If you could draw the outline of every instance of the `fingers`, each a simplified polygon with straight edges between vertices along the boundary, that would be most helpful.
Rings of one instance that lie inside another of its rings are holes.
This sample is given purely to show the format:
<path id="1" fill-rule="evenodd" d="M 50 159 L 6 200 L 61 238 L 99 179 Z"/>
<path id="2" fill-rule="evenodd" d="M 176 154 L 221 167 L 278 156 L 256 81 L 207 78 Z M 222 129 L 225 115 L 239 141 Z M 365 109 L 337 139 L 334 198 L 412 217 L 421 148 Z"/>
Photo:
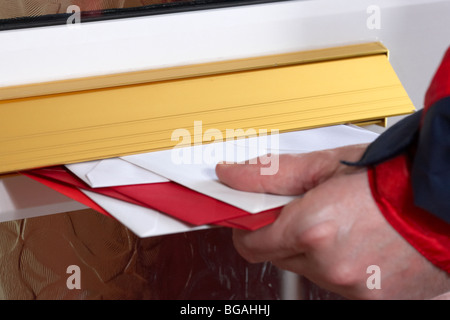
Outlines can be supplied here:
<path id="1" fill-rule="evenodd" d="M 308 154 L 284 154 L 278 156 L 278 169 L 276 173 L 269 175 L 262 175 L 260 170 L 266 166 L 259 161 L 255 164 L 244 163 L 242 164 L 218 164 L 216 167 L 216 173 L 220 181 L 233 188 L 244 191 L 288 195 L 297 195 L 302 194 L 330 176 L 339 164 L 338 160 L 334 161 L 334 165 L 326 165 L 333 162 L 332 157 L 329 151 L 324 151 Z"/>
<path id="2" fill-rule="evenodd" d="M 333 246 L 338 234 L 340 226 L 336 221 L 336 217 L 333 213 L 335 208 L 344 193 L 335 192 L 335 180 L 341 178 L 334 178 L 307 192 L 304 196 L 292 201 L 284 207 L 275 221 L 266 227 L 253 231 L 235 230 L 233 234 L 234 245 L 238 252 L 247 260 L 253 263 L 267 261 L 271 261 L 275 263 L 299 261 L 299 268 L 301 268 L 319 252 L 324 252 Z M 292 267 L 286 266 L 290 271 L 299 272 Z M 303 256 L 307 254 L 308 260 Z"/>
<path id="3" fill-rule="evenodd" d="M 304 275 L 306 274 L 308 261 L 306 257 L 306 255 L 301 253 L 297 255 L 288 257 L 277 260 L 272 260 L 271 263 L 277 267 L 281 269 L 289 271 L 297 274 Z"/>
<path id="4" fill-rule="evenodd" d="M 251 232 L 237 229 L 233 230 L 233 242 L 236 249 L 241 256 L 251 263 L 256 263 L 281 259 L 287 256 L 291 256 L 296 254 L 296 251 L 283 244 L 283 240 L 279 238 L 279 234 L 274 229 L 272 225 L 259 230 Z"/>
<path id="5" fill-rule="evenodd" d="M 254 263 L 258 262 L 282 260 L 291 257 L 296 256 L 320 247 L 335 234 L 335 226 L 327 220 L 322 221 L 315 216 L 310 210 L 317 210 L 315 207 L 320 205 L 314 197 L 310 198 L 309 193 L 303 198 L 299 198 L 292 201 L 283 208 L 278 217 L 272 224 L 254 231 L 248 231 L 237 229 L 233 231 L 233 239 L 234 245 L 238 252 L 247 260 Z"/>
<path id="6" fill-rule="evenodd" d="M 290 237 L 286 228 L 286 224 L 288 224 L 289 217 L 294 210 L 301 206 L 300 199 L 296 199 L 283 208 L 276 221 L 269 225 L 260 229 L 253 231 L 247 231 L 239 229 L 233 230 L 233 239 L 234 245 L 238 252 L 242 256 L 247 260 L 253 263 L 276 260 L 298 254 L 300 249 L 296 246 L 292 244 L 292 237 Z M 288 208 L 293 207 L 293 209 Z"/>
<path id="7" fill-rule="evenodd" d="M 216 167 L 216 173 L 220 181 L 233 188 L 244 191 L 288 195 L 300 195 L 320 184 L 328 179 L 347 166 L 343 166 L 339 160 L 357 161 L 367 146 L 365 145 L 354 145 L 335 149 L 319 151 L 303 154 L 292 154 L 272 155 L 263 159 L 258 159 L 239 164 L 218 164 Z M 268 174 L 263 171 L 269 165 L 273 166 L 273 163 L 267 164 L 267 158 L 271 161 L 277 161 L 277 167 Z"/>

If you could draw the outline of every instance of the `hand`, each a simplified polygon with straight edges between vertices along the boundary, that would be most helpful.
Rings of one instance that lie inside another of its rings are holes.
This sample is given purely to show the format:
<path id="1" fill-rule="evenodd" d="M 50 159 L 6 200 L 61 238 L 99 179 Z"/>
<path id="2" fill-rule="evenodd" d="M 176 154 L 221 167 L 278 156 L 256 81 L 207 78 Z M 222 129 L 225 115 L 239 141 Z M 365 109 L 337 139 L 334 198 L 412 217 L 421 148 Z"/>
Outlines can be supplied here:
<path id="1" fill-rule="evenodd" d="M 217 165 L 216 172 L 221 181 L 233 188 L 248 191 L 290 195 L 304 195 L 285 206 L 276 221 L 272 224 L 256 231 L 250 232 L 236 229 L 233 233 L 234 244 L 238 252 L 250 262 L 270 261 L 278 267 L 303 275 L 320 286 L 350 299 L 428 299 L 450 290 L 450 281 L 446 273 L 433 265 L 404 240 L 384 219 L 372 197 L 365 169 L 356 169 L 340 164 L 340 160 L 354 161 L 359 159 L 366 147 L 362 145 L 297 155 L 280 155 L 278 173 L 271 176 L 260 175 L 260 165 L 250 164 Z M 367 273 L 367 268 L 373 264 L 380 268 L 380 279 L 381 289 L 369 289 L 366 282 L 371 275 Z"/>

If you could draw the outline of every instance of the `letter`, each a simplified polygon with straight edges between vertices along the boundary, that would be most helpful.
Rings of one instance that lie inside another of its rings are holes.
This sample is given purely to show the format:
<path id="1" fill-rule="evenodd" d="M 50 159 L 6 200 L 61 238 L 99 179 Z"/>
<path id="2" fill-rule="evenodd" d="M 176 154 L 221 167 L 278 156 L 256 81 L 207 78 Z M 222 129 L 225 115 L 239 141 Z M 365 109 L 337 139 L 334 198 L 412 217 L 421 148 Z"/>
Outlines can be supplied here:
<path id="1" fill-rule="evenodd" d="M 227 163 L 231 164 L 236 162 L 235 155 L 234 150 L 235 152 L 235 146 L 233 142 L 231 141 L 234 141 L 234 130 L 232 129 L 226 129 L 226 134 L 225 153 L 225 163 Z"/>
<path id="2" fill-rule="evenodd" d="M 247 314 L 248 316 L 249 312 L 248 309 L 246 305 L 245 306 L 244 304 L 240 310 L 240 314 Z"/>
<path id="3" fill-rule="evenodd" d="M 233 314 L 241 314 L 241 312 L 240 305 L 234 305 L 232 309 Z"/>
<path id="4" fill-rule="evenodd" d="M 379 266 L 375 265 L 369 265 L 366 271 L 367 274 L 373 274 L 367 278 L 366 284 L 367 288 L 371 290 L 376 289 L 381 289 L 381 270 Z"/>
<path id="5" fill-rule="evenodd" d="M 194 121 L 194 137 L 193 142 L 194 148 L 194 164 L 201 164 L 202 162 L 202 146 L 201 148 L 202 142 L 202 131 L 203 133 L 202 126 L 202 121 Z"/>
<path id="6" fill-rule="evenodd" d="M 264 154 L 267 152 L 264 150 L 259 150 L 259 145 L 261 144 L 261 140 L 266 138 L 267 137 L 262 137 L 259 134 L 258 138 L 255 138 L 247 139 L 247 145 L 245 146 L 247 149 L 247 159 L 250 159 L 249 163 L 252 164 L 257 164 L 257 159 L 259 154 Z"/>
<path id="7" fill-rule="evenodd" d="M 273 129 L 275 130 L 271 130 L 270 141 L 270 147 L 264 149 L 276 150 L 276 153 L 271 153 L 264 155 L 259 158 L 262 165 L 269 164 L 271 165 L 267 167 L 262 166 L 260 170 L 261 175 L 274 175 L 278 172 L 279 168 L 279 156 L 278 152 L 279 148 L 279 130 Z M 260 145 L 260 150 L 262 147 Z M 267 141 L 266 144 L 267 146 Z"/>
<path id="8" fill-rule="evenodd" d="M 222 160 L 223 154 L 223 146 L 216 143 L 217 142 L 223 142 L 223 136 L 221 131 L 217 129 L 209 129 L 205 131 L 203 137 L 203 141 L 215 141 L 207 144 L 203 147 L 203 159 L 206 164 L 213 164 L 218 162 Z"/>
<path id="9" fill-rule="evenodd" d="M 246 157 L 246 141 L 242 139 L 258 136 L 256 130 L 252 128 L 246 130 L 240 129 L 226 129 L 226 141 L 229 142 L 235 140 L 236 137 L 236 144 L 230 143 L 226 143 L 226 151 L 225 149 L 226 155 L 227 163 L 242 162 Z M 235 148 L 238 151 L 235 154 Z"/>
<path id="10" fill-rule="evenodd" d="M 375 5 L 370 5 L 367 9 L 367 13 L 372 15 L 370 15 L 367 19 L 366 24 L 367 24 L 367 28 L 371 30 L 377 29 L 381 29 L 381 11 L 379 6 Z"/>
<path id="11" fill-rule="evenodd" d="M 266 129 L 260 129 L 258 132 L 258 136 L 257 143 L 253 143 L 251 147 L 252 149 L 255 148 L 255 151 L 251 153 L 257 152 L 255 153 L 261 156 L 259 157 L 268 153 L 268 148 L 270 148 L 269 143 L 270 145 L 268 138 L 268 130 Z M 259 162 L 253 156 L 254 162 L 249 162 L 252 164 L 256 164 Z"/>
<path id="12" fill-rule="evenodd" d="M 223 140 L 223 136 L 221 131 L 217 129 L 212 128 L 205 131 L 205 132 L 203 135 L 203 141 L 208 141 L 213 142 L 211 141 L 218 142 L 222 142 Z"/>
<path id="13" fill-rule="evenodd" d="M 81 11 L 79 6 L 75 5 L 71 5 L 67 7 L 66 13 L 72 13 L 74 14 L 70 15 L 66 22 L 66 24 L 70 27 L 78 27 L 80 26 L 81 16 Z"/>
<path id="14" fill-rule="evenodd" d="M 209 313 L 208 318 L 211 317 L 214 311 L 214 307 L 207 307 L 207 309 Z"/>
<path id="15" fill-rule="evenodd" d="M 208 311 L 209 311 L 208 307 L 198 307 L 198 314 L 209 314 Z"/>
<path id="16" fill-rule="evenodd" d="M 81 289 L 81 272 L 79 266 L 75 265 L 71 265 L 67 267 L 66 273 L 71 274 L 73 274 L 67 278 L 66 283 L 67 288 L 71 290 L 76 289 Z"/>
<path id="17" fill-rule="evenodd" d="M 258 305 L 250 305 L 249 308 L 249 314 L 259 314 L 259 310 Z"/>
<path id="18" fill-rule="evenodd" d="M 226 135 L 227 141 L 230 137 L 230 139 L 239 138 L 246 138 L 253 137 L 257 136 L 257 133 L 255 129 L 251 128 L 248 129 L 244 131 L 243 129 L 227 129 L 226 131 Z"/>
<path id="19" fill-rule="evenodd" d="M 259 305 L 259 314 L 265 314 L 267 317 L 269 314 L 269 305 Z"/>
<path id="20" fill-rule="evenodd" d="M 197 310 L 196 307 L 192 306 L 191 308 L 188 304 L 189 308 L 188 314 L 197 314 Z"/>
<path id="21" fill-rule="evenodd" d="M 232 313 L 231 306 L 229 305 L 225 305 L 225 314 L 231 314 Z"/>
<path id="22" fill-rule="evenodd" d="M 180 314 L 184 314 L 182 315 L 188 314 L 186 313 L 187 311 L 186 312 L 187 308 L 185 307 L 181 307 L 181 309 Z"/>
<path id="23" fill-rule="evenodd" d="M 180 142 L 172 149 L 171 155 L 171 159 L 173 163 L 178 164 L 192 164 L 191 157 L 191 147 L 190 149 L 191 141 L 191 133 L 186 129 L 177 129 L 172 132 L 171 141 L 178 141 L 182 138 Z M 183 154 L 180 157 L 180 151 Z"/>

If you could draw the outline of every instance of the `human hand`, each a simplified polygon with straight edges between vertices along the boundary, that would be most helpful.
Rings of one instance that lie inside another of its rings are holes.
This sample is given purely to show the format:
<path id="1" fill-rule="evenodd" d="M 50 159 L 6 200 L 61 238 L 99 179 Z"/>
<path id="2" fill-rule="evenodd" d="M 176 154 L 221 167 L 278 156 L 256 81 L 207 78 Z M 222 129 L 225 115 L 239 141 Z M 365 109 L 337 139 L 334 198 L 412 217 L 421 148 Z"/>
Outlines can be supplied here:
<path id="1" fill-rule="evenodd" d="M 218 165 L 215 170 L 220 180 L 229 186 L 240 190 L 288 195 L 304 195 L 285 206 L 277 219 L 273 224 L 252 232 L 237 230 L 233 230 L 233 238 L 236 249 L 244 258 L 251 262 L 271 261 L 276 266 L 302 275 L 326 289 L 351 299 L 429 299 L 450 290 L 450 281 L 446 273 L 429 262 L 398 234 L 383 217 L 372 197 L 365 169 L 349 167 L 341 164 L 340 160 L 355 161 L 360 158 L 366 146 L 350 146 L 336 149 L 297 155 L 280 155 L 278 172 L 271 176 L 260 175 L 260 165 L 250 164 Z M 372 265 L 379 266 L 381 289 L 369 289 L 366 282 L 370 276 L 367 272 L 367 268 Z"/>

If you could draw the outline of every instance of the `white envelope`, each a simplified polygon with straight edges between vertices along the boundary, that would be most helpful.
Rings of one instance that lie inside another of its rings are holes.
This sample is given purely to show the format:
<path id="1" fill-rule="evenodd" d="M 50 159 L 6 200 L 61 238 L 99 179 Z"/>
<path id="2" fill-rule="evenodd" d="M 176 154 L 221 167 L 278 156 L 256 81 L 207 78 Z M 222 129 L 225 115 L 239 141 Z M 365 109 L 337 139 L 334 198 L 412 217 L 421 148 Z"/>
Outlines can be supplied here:
<path id="1" fill-rule="evenodd" d="M 215 143 L 208 145 L 202 145 L 187 148 L 191 154 L 201 154 L 206 150 L 205 154 L 209 154 L 207 161 L 200 163 L 176 163 L 179 161 L 173 159 L 172 150 L 168 150 L 132 156 L 128 156 L 121 158 L 141 167 L 155 172 L 169 179 L 195 191 L 199 192 L 224 202 L 251 213 L 255 213 L 283 206 L 292 201 L 296 197 L 239 191 L 231 188 L 219 182 L 215 173 L 215 167 L 218 162 L 223 160 L 232 161 L 245 161 L 246 157 L 240 157 L 239 150 L 239 145 L 233 157 L 219 157 L 213 156 L 220 154 L 220 150 L 234 144 L 234 142 L 229 142 L 225 143 Z M 244 147 L 242 150 L 246 151 Z M 182 152 L 185 150 L 178 150 Z"/>
<path id="2" fill-rule="evenodd" d="M 87 184 L 92 187 L 91 183 L 87 177 L 86 174 L 92 170 L 101 160 L 97 160 L 99 161 L 90 161 L 78 163 L 71 164 L 67 164 L 64 166 L 68 169 Z"/>
<path id="3" fill-rule="evenodd" d="M 285 205 L 296 197 L 244 192 L 233 189 L 221 183 L 215 174 L 215 167 L 218 162 L 223 161 L 239 162 L 269 153 L 279 154 L 284 153 L 301 153 L 332 148 L 348 145 L 372 142 L 378 135 L 370 131 L 352 126 L 339 125 L 335 126 L 285 133 L 270 136 L 236 140 L 206 144 L 192 147 L 180 148 L 121 157 L 124 160 L 165 177 L 186 187 L 237 207 L 251 213 L 256 213 Z"/>
<path id="4" fill-rule="evenodd" d="M 86 183 L 93 188 L 141 184 L 167 182 L 169 180 L 148 170 L 139 167 L 128 162 L 124 161 L 119 158 L 112 158 L 110 159 L 102 160 L 71 164 L 66 165 L 66 168 L 76 175 Z"/>
<path id="5" fill-rule="evenodd" d="M 286 204 L 294 198 L 245 192 L 235 190 L 221 184 L 217 179 L 215 172 L 216 162 L 224 160 L 243 161 L 269 152 L 278 153 L 300 153 L 332 148 L 351 144 L 366 143 L 371 142 L 379 135 L 370 131 L 352 126 L 333 126 L 322 128 L 280 134 L 277 143 L 273 143 L 269 137 L 251 138 L 188 148 L 191 156 L 195 157 L 196 150 L 207 151 L 202 155 L 208 155 L 201 164 L 178 164 L 174 162 L 172 150 L 163 151 L 119 158 L 114 158 L 67 165 L 70 170 L 89 185 L 94 187 L 146 183 L 153 181 L 168 181 L 168 179 L 181 183 L 187 187 L 219 199 L 253 213 Z M 136 234 L 141 237 L 147 237 L 210 228 L 214 226 L 192 226 L 160 212 L 88 191 L 80 190 L 88 196 Z M 235 152 L 226 156 L 220 154 L 228 148 Z M 262 142 L 262 147 L 254 151 L 254 146 Z"/>
<path id="6" fill-rule="evenodd" d="M 160 212 L 113 198 L 89 191 L 80 189 L 85 194 L 129 229 L 138 236 L 142 238 L 154 236 L 185 232 L 210 228 L 213 227 L 208 225 L 198 226 L 193 226 L 173 218 Z"/>

